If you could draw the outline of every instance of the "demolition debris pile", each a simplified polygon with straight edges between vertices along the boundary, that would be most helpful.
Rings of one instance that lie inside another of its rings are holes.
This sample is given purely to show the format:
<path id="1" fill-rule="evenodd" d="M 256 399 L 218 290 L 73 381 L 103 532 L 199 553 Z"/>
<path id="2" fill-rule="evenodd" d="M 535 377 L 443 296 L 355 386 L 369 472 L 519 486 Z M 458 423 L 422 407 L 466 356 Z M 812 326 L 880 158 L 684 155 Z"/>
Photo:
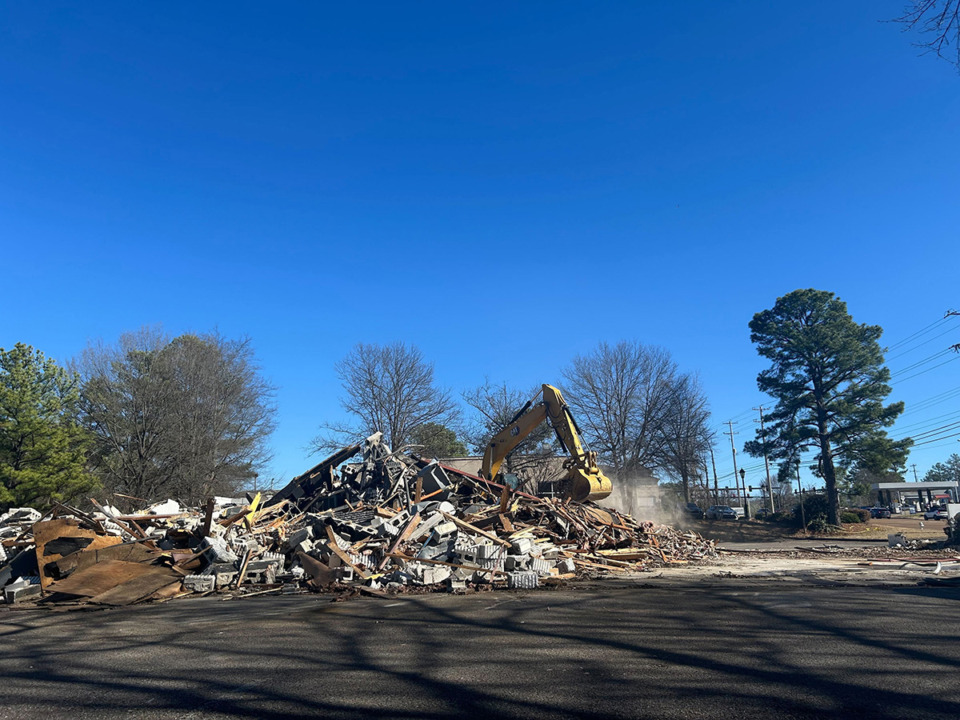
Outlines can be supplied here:
<path id="1" fill-rule="evenodd" d="M 620 573 L 717 556 L 714 544 L 694 533 L 641 521 L 593 504 L 534 497 L 418 456 L 391 452 L 377 434 L 339 451 L 294 480 L 264 503 L 259 494 L 252 499 L 211 498 L 204 509 L 185 509 L 172 499 L 134 515 L 94 503 L 98 510 L 90 514 L 61 504 L 45 516 L 29 508 L 15 509 L 0 517 L 0 585 L 9 604 L 43 597 L 45 602 L 76 601 L 120 605 L 200 593 L 258 594 L 352 589 L 371 593 L 425 587 L 461 591 L 472 588 L 533 588 L 584 574 Z"/>

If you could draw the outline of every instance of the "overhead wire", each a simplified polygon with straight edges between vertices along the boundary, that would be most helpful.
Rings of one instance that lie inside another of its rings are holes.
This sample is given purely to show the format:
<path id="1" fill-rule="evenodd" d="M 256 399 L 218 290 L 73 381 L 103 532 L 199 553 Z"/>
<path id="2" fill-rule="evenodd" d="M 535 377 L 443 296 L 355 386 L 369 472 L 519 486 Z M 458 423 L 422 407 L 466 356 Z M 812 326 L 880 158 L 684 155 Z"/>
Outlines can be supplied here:
<path id="1" fill-rule="evenodd" d="M 945 316 L 933 322 L 894 344 L 888 347 L 888 351 L 896 348 L 907 343 L 915 338 L 923 335 L 929 332 L 937 326 L 943 324 L 952 316 L 946 315 Z"/>

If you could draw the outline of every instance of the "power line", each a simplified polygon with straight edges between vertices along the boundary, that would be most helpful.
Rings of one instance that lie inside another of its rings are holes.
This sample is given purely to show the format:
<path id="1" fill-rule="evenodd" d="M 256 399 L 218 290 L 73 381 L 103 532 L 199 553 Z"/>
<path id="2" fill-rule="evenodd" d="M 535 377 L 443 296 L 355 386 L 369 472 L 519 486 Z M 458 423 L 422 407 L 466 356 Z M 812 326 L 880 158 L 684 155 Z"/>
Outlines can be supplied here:
<path id="1" fill-rule="evenodd" d="M 941 437 L 931 439 L 921 442 L 914 444 L 914 447 L 925 445 L 936 442 L 960 436 L 960 432 L 959 432 Z"/>
<path id="2" fill-rule="evenodd" d="M 931 361 L 951 352 L 949 348 L 945 348 L 932 355 L 904 367 L 891 372 L 891 378 L 921 366 Z"/>
<path id="3" fill-rule="evenodd" d="M 937 339 L 955 331 L 955 328 L 952 327 L 938 334 L 911 348 L 902 351 L 890 357 L 886 358 L 887 361 L 906 355 L 932 342 Z"/>
<path id="4" fill-rule="evenodd" d="M 913 379 L 920 376 L 925 374 L 935 369 L 954 361 L 960 359 L 960 354 L 955 356 L 944 362 L 922 371 L 909 376 L 905 378 L 900 378 L 897 383 L 901 383 L 907 380 Z"/>
<path id="5" fill-rule="evenodd" d="M 926 436 L 935 434 L 958 427 L 960 425 L 960 421 L 945 425 L 920 433 L 910 435 L 911 439 L 917 440 L 918 439 L 922 439 Z"/>
<path id="6" fill-rule="evenodd" d="M 888 349 L 888 351 L 896 348 L 907 343 L 915 338 L 925 334 L 937 326 L 947 321 L 950 315 L 948 314 L 937 320 L 900 341 L 891 345 Z"/>

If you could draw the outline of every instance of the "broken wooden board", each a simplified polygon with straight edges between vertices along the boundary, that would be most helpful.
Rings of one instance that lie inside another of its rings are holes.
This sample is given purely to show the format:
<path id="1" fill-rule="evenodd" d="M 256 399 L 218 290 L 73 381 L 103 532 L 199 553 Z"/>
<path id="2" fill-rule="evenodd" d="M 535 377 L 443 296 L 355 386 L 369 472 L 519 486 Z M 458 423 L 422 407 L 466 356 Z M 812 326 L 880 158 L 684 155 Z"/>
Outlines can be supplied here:
<path id="1" fill-rule="evenodd" d="M 54 565 L 64 557 L 77 552 L 95 550 L 122 543 L 121 537 L 101 535 L 92 530 L 80 527 L 79 521 L 72 518 L 61 518 L 34 523 L 33 529 L 37 560 L 39 571 L 41 588 L 45 593 L 54 579 L 53 568 L 48 565 Z"/>
<path id="2" fill-rule="evenodd" d="M 115 605 L 131 604 L 175 582 L 180 582 L 180 577 L 172 569 L 144 563 L 115 560 L 105 560 L 73 573 L 68 577 L 56 583 L 51 589 L 57 592 L 89 598 L 91 602 Z"/>
<path id="3" fill-rule="evenodd" d="M 113 545 L 103 548 L 88 549 L 65 556 L 55 563 L 58 582 L 65 578 L 73 572 L 84 569 L 90 566 L 106 560 L 116 560 L 140 563 L 151 563 L 160 557 L 162 553 L 151 550 L 141 543 L 137 542 L 128 542 Z M 56 590 L 56 583 L 51 584 L 51 590 Z"/>

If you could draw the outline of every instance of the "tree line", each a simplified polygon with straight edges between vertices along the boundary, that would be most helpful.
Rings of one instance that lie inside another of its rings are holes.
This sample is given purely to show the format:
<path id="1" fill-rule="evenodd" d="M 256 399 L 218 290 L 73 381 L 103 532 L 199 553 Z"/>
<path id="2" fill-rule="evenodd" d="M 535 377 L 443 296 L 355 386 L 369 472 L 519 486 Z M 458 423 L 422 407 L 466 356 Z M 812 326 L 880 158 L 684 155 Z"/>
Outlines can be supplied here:
<path id="1" fill-rule="evenodd" d="M 249 486 L 270 460 L 269 439 L 275 423 L 274 389 L 263 378 L 249 339 L 231 340 L 216 333 L 169 336 L 156 329 L 122 335 L 117 344 L 90 344 L 66 370 L 26 344 L 0 351 L 0 507 L 68 502 L 101 487 L 113 498 L 134 504 L 170 495 L 194 504 L 210 494 L 230 494 Z M 786 485 L 803 462 L 825 484 L 830 524 L 839 520 L 839 491 L 855 485 L 903 477 L 911 439 L 892 440 L 886 432 L 903 410 L 903 403 L 884 404 L 890 388 L 879 326 L 855 323 L 844 302 L 830 292 L 808 289 L 790 292 L 750 321 L 751 340 L 770 365 L 757 376 L 757 387 L 777 402 L 746 452 L 779 463 L 778 478 Z M 682 371 L 666 349 L 633 341 L 601 342 L 591 352 L 572 358 L 556 380 L 571 406 L 586 441 L 620 483 L 650 471 L 677 482 L 687 499 L 714 441 L 708 400 L 696 374 Z M 488 381 L 457 395 L 437 383 L 433 366 L 418 347 L 400 343 L 355 345 L 336 365 L 345 421 L 324 424 L 314 443 L 317 450 L 336 448 L 377 431 L 394 450 L 411 449 L 431 458 L 481 454 L 488 443 L 540 389 Z M 526 439 L 507 460 L 506 469 L 533 479 L 544 458 L 558 454 L 551 430 L 544 425 Z M 953 460 L 935 469 L 938 476 L 956 469 Z"/>
<path id="2" fill-rule="evenodd" d="M 560 386 L 581 428 L 586 442 L 621 483 L 653 470 L 668 475 L 687 488 L 711 442 L 708 401 L 696 374 L 682 372 L 667 350 L 630 340 L 612 345 L 603 341 L 589 354 L 576 356 L 553 383 Z M 447 457 L 483 453 L 492 436 L 507 426 L 541 387 L 523 388 L 488 380 L 458 396 L 437 384 L 433 366 L 419 348 L 398 342 L 386 345 L 357 344 L 335 368 L 342 387 L 341 403 L 347 422 L 325 424 L 315 442 L 318 449 L 331 450 L 355 437 L 375 430 L 383 432 L 385 441 L 395 449 L 410 447 L 430 457 Z M 504 466 L 533 483 L 544 466 L 544 459 L 559 453 L 550 428 L 543 424 L 509 455 Z"/>
<path id="3" fill-rule="evenodd" d="M 216 333 L 169 336 L 160 329 L 148 328 L 122 335 L 114 344 L 93 343 L 64 368 L 22 342 L 0 353 L 0 508 L 24 505 L 45 509 L 58 502 L 80 502 L 94 492 L 103 492 L 113 505 L 132 507 L 169 496 L 195 505 L 211 494 L 232 494 L 249 487 L 270 461 L 269 439 L 275 425 L 274 388 L 264 380 L 249 339 L 231 340 Z M 563 372 L 561 383 L 588 442 L 618 477 L 625 479 L 652 468 L 686 483 L 709 441 L 707 400 L 695 375 L 681 372 L 665 349 L 624 341 L 612 346 L 603 342 L 590 354 L 576 357 Z M 436 382 L 434 367 L 416 346 L 400 343 L 356 345 L 335 365 L 346 422 L 324 424 L 314 446 L 318 451 L 341 446 L 378 430 L 393 449 L 409 449 L 434 458 L 481 454 L 491 436 L 500 431 L 538 390 L 489 381 L 456 395 Z M 543 425 L 508 458 L 506 469 L 535 480 L 544 459 L 560 453 L 549 427 Z"/>
<path id="4" fill-rule="evenodd" d="M 274 426 L 273 389 L 262 379 L 249 339 L 230 340 L 216 333 L 182 335 L 172 338 L 155 328 L 123 335 L 115 345 L 92 344 L 65 369 L 37 350 L 19 342 L 10 350 L 0 349 L 0 508 L 26 505 L 45 510 L 55 504 L 81 501 L 94 491 L 106 490 L 112 504 L 127 508 L 171 496 L 194 504 L 210 494 L 231 494 L 257 476 L 270 458 L 268 440 Z"/>

